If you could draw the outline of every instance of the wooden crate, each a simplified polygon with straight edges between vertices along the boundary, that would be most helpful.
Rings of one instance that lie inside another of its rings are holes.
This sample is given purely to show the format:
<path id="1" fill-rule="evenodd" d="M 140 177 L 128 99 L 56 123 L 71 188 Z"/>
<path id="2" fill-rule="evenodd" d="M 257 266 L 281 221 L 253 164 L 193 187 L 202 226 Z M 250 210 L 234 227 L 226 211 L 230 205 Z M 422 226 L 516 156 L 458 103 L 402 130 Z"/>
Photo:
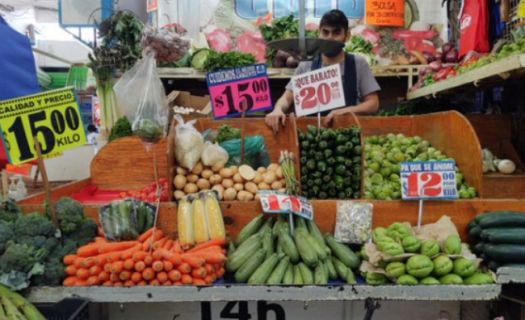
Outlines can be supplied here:
<path id="1" fill-rule="evenodd" d="M 499 159 L 511 159 L 516 165 L 517 169 L 515 173 L 511 175 L 507 175 L 498 173 L 489 173 L 483 174 L 483 193 L 486 198 L 525 198 L 525 166 L 518 153 L 512 143 L 512 118 L 508 115 L 467 115 L 468 119 L 474 128 L 479 138 L 482 148 L 489 148 Z"/>
<path id="2" fill-rule="evenodd" d="M 448 156 L 454 158 L 457 165 L 463 174 L 468 184 L 476 188 L 480 197 L 484 197 L 482 174 L 481 156 L 481 149 L 479 141 L 475 131 L 466 118 L 461 114 L 455 111 L 448 111 L 421 115 L 407 116 L 381 117 L 370 116 L 358 117 L 362 130 L 362 136 L 381 135 L 392 133 L 396 134 L 401 133 L 410 136 L 419 136 L 429 141 L 433 146 L 442 151 Z"/>

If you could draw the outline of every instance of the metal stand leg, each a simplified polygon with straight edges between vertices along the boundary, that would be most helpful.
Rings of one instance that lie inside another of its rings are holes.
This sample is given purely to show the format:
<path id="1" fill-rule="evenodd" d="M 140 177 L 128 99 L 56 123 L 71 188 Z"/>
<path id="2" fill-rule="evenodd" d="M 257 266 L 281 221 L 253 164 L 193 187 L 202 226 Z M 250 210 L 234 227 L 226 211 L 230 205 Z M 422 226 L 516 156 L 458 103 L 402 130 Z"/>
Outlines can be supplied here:
<path id="1" fill-rule="evenodd" d="M 370 298 L 367 298 L 365 301 L 365 309 L 367 310 L 365 315 L 364 320 L 371 320 L 376 309 L 378 309 L 381 307 L 378 301 Z"/>

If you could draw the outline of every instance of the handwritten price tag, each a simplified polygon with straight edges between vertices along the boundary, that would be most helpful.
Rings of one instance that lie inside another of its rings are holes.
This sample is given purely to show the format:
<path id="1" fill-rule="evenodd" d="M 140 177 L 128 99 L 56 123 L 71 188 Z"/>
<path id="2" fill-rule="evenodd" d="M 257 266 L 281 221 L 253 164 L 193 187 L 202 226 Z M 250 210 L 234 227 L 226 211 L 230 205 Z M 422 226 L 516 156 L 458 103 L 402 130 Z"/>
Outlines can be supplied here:
<path id="1" fill-rule="evenodd" d="M 434 200 L 457 199 L 458 197 L 456 178 L 455 161 L 432 161 L 430 162 L 403 162 L 401 165 L 401 171 L 402 197 L 405 200 L 419 200 L 430 199 Z"/>
<path id="2" fill-rule="evenodd" d="M 10 163 L 19 164 L 33 160 L 37 158 L 33 139 L 35 135 L 42 147 L 42 156 L 48 156 L 58 154 L 65 150 L 86 144 L 86 137 L 78 105 L 72 88 L 66 88 L 0 102 L 0 125 L 2 137 L 5 143 Z"/>
<path id="3" fill-rule="evenodd" d="M 366 0 L 366 24 L 370 25 L 385 26 L 391 26 L 404 27 L 404 20 L 405 0 Z"/>
<path id="4" fill-rule="evenodd" d="M 271 214 L 287 214 L 292 213 L 307 219 L 312 220 L 313 218 L 313 207 L 308 199 L 298 196 L 292 196 L 275 191 L 267 190 L 261 190 L 259 193 L 261 205 L 263 209 L 263 212 Z"/>
<path id="5" fill-rule="evenodd" d="M 340 65 L 336 64 L 292 77 L 292 82 L 296 116 L 300 117 L 345 106 L 345 100 L 341 74 Z"/>
<path id="6" fill-rule="evenodd" d="M 242 114 L 244 109 L 247 113 L 272 109 L 271 97 L 265 64 L 259 64 L 250 66 L 224 70 L 208 73 L 206 77 L 212 105 L 213 114 L 216 119 L 236 116 Z"/>

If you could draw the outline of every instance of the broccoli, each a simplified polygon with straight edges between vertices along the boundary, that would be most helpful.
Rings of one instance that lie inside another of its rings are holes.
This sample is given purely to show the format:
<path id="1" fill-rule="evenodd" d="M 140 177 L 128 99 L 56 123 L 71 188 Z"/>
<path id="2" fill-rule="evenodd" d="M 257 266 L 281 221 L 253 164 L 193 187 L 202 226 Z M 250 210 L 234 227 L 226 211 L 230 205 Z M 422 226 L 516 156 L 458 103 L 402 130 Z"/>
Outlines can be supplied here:
<path id="1" fill-rule="evenodd" d="M 47 285 L 56 286 L 61 284 L 63 279 L 66 277 L 65 271 L 65 267 L 61 259 L 55 258 L 46 260 L 44 266 L 45 272 L 41 275 L 36 276 L 32 278 L 32 285 L 41 285 L 39 286 Z"/>
<path id="2" fill-rule="evenodd" d="M 0 220 L 0 255 L 4 252 L 6 245 L 8 241 L 13 239 L 14 237 L 14 233 L 12 229 L 12 223 Z"/>
<path id="3" fill-rule="evenodd" d="M 93 241 L 97 234 L 98 230 L 98 226 L 94 220 L 88 218 L 81 221 L 77 230 L 73 233 L 68 234 L 64 235 L 64 239 L 66 239 L 75 242 L 77 247 L 82 246 L 88 243 Z"/>
<path id="4" fill-rule="evenodd" d="M 5 251 L 0 257 L 0 273 L 8 273 L 12 271 L 17 271 L 26 273 L 30 272 L 37 263 L 41 261 L 44 255 L 46 254 L 45 249 L 37 249 L 31 246 L 24 244 L 18 244 L 10 240 L 6 245 Z"/>
<path id="5" fill-rule="evenodd" d="M 82 205 L 77 201 L 71 198 L 67 197 L 62 197 L 56 204 L 56 213 L 62 233 L 68 235 L 78 230 L 81 224 L 84 219 L 84 214 Z"/>
<path id="6" fill-rule="evenodd" d="M 112 129 L 110 135 L 108 139 L 108 143 L 116 139 L 128 136 L 130 136 L 133 134 L 131 125 L 128 119 L 125 116 L 118 119 Z"/>
<path id="7" fill-rule="evenodd" d="M 8 200 L 1 203 L 0 208 L 0 221 L 12 222 L 16 220 L 21 214 L 21 211 L 19 207 L 15 202 L 11 200 Z"/>
<path id="8" fill-rule="evenodd" d="M 33 214 L 24 215 L 20 216 L 14 223 L 13 230 L 17 237 L 23 237 L 27 236 L 32 237 L 39 236 L 48 237 L 52 237 L 56 234 L 57 230 L 54 224 L 46 217 L 37 213 L 31 213 Z"/>
<path id="9" fill-rule="evenodd" d="M 54 237 L 46 237 L 38 235 L 33 237 L 29 236 L 17 237 L 16 243 L 21 244 L 25 244 L 31 246 L 35 248 L 39 248 L 44 250 L 45 254 L 44 256 L 46 256 L 53 251 L 54 251 L 57 246 L 60 245 L 59 239 Z"/>

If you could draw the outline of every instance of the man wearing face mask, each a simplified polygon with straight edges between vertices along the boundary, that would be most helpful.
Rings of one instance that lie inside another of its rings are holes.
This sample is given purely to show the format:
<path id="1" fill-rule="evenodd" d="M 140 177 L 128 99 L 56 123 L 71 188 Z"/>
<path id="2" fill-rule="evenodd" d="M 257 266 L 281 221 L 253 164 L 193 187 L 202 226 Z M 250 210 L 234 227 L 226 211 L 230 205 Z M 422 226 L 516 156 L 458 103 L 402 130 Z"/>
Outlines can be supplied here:
<path id="1" fill-rule="evenodd" d="M 328 126 L 335 116 L 342 115 L 352 112 L 356 114 L 374 114 L 379 108 L 379 98 L 377 93 L 380 88 L 371 71 L 365 59 L 359 56 L 345 53 L 341 47 L 336 50 L 327 51 L 316 57 L 311 61 L 305 61 L 301 62 L 295 71 L 295 75 L 304 73 L 337 63 L 341 66 L 343 85 L 345 96 L 345 106 L 331 111 L 326 114 L 321 114 L 325 117 L 323 125 Z M 323 15 L 320 22 L 319 31 L 319 38 L 322 39 L 338 41 L 344 43 L 348 40 L 350 35 L 348 25 L 348 20 L 345 14 L 339 10 L 331 10 Z M 277 132 L 281 124 L 285 125 L 286 114 L 292 111 L 293 100 L 292 84 L 289 82 L 283 95 L 278 99 L 272 112 L 266 115 L 265 121 L 267 125 Z"/>

